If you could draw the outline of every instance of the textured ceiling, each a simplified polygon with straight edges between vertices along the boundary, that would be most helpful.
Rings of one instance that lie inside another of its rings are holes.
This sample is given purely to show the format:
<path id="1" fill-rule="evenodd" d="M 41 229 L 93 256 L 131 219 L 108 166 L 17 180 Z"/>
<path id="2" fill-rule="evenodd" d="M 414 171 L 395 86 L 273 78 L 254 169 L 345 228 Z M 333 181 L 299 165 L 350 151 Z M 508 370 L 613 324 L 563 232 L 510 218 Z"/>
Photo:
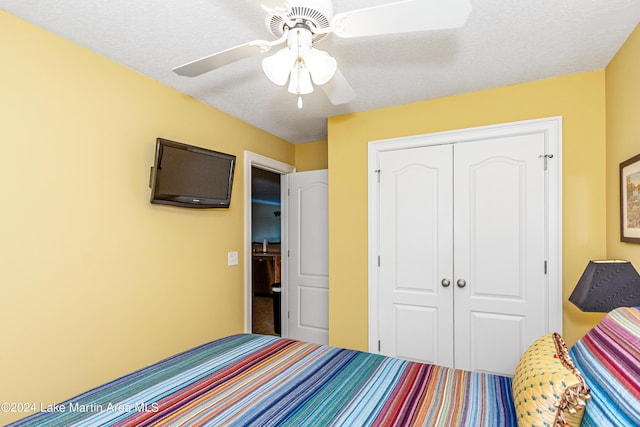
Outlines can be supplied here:
<path id="1" fill-rule="evenodd" d="M 356 98 L 346 105 L 332 106 L 320 89 L 305 98 L 304 108 L 300 111 L 296 105 L 296 97 L 268 80 L 261 70 L 261 55 L 249 58 L 195 78 L 180 77 L 171 71 L 174 67 L 224 49 L 257 39 L 274 40 L 264 24 L 264 14 L 257 0 L 84 0 L 0 0 L 0 8 L 228 113 L 255 126 L 294 143 L 327 139 L 327 117 L 379 108 L 568 74 L 604 68 L 640 21 L 640 0 L 472 0 L 473 8 L 466 25 L 460 29 L 346 39 L 330 36 L 315 46 L 327 51 L 338 60 L 338 66 L 357 94 Z M 333 0 L 335 13 L 387 3 L 392 0 Z"/>

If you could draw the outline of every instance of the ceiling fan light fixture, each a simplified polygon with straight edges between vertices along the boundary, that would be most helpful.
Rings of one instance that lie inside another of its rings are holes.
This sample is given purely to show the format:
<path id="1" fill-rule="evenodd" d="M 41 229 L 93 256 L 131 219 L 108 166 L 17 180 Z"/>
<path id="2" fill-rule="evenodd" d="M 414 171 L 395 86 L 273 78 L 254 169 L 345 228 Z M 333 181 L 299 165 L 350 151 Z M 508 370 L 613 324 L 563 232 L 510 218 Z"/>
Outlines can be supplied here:
<path id="1" fill-rule="evenodd" d="M 315 49 L 312 45 L 332 33 L 343 38 L 405 33 L 410 32 L 456 28 L 465 24 L 472 8 L 470 0 L 393 0 L 389 3 L 346 11 L 334 15 L 333 0 L 258 0 L 267 14 L 266 20 L 267 26 L 278 39 L 273 41 L 255 40 L 207 56 L 172 69 L 180 76 L 194 77 L 257 54 L 263 54 L 275 46 L 286 42 L 287 47 L 262 61 L 263 71 L 274 84 L 283 86 L 289 82 L 288 91 L 298 97 L 299 108 L 302 107 L 302 96 L 313 92 L 315 85 L 320 86 L 333 105 L 343 105 L 354 99 L 355 93 L 337 66 L 336 60 L 326 52 Z"/>
<path id="2" fill-rule="evenodd" d="M 291 50 L 287 48 L 283 48 L 273 55 L 263 59 L 262 63 L 262 67 L 265 74 L 273 83 L 280 86 L 284 86 L 286 84 L 292 69 L 295 66 L 296 60 L 295 56 Z"/>
<path id="3" fill-rule="evenodd" d="M 311 75 L 309 71 L 302 62 L 298 61 L 291 72 L 289 81 L 288 92 L 295 95 L 305 95 L 309 94 L 313 92 L 313 85 L 311 79 Z"/>
<path id="4" fill-rule="evenodd" d="M 311 75 L 313 82 L 317 85 L 324 85 L 335 75 L 337 68 L 337 61 L 326 52 L 313 48 L 311 48 L 305 60 L 305 64 Z"/>

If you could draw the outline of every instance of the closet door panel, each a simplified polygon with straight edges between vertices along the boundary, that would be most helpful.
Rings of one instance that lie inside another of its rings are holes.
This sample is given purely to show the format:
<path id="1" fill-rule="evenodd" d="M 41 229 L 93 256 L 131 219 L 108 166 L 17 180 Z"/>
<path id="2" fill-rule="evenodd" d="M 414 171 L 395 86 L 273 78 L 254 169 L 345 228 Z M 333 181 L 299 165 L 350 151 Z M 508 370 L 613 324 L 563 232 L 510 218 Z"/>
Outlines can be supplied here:
<path id="1" fill-rule="evenodd" d="M 544 272 L 545 252 L 545 186 L 544 165 L 541 156 L 544 152 L 544 134 L 531 134 L 456 144 L 454 150 L 454 237 L 456 281 L 463 280 L 464 286 L 456 288 L 455 296 L 456 356 L 456 368 L 512 375 L 522 352 L 537 338 L 545 333 L 547 314 L 547 284 Z"/>
<path id="2" fill-rule="evenodd" d="M 442 287 L 442 279 L 452 279 L 452 149 L 450 145 L 384 152 L 379 155 L 380 180 L 379 210 L 380 214 L 379 235 L 380 259 L 378 292 L 379 310 L 380 352 L 387 355 L 453 367 L 453 286 Z"/>

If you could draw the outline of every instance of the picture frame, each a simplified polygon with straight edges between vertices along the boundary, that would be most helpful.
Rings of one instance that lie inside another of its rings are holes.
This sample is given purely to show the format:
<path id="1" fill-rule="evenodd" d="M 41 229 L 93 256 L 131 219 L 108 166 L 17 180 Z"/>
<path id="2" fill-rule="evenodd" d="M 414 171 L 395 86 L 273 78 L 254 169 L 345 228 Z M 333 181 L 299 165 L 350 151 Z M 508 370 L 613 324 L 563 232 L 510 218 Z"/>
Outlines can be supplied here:
<path id="1" fill-rule="evenodd" d="M 640 154 L 620 163 L 620 239 L 622 242 L 635 243 L 640 243 Z"/>

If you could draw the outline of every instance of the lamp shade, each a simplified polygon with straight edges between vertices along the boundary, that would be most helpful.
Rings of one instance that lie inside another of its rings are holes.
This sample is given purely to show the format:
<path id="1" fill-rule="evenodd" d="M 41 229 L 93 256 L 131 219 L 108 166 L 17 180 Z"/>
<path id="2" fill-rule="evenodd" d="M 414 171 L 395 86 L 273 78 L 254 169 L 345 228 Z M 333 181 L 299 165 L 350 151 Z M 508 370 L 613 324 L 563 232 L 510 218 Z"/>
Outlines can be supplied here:
<path id="1" fill-rule="evenodd" d="M 326 52 L 313 48 L 311 48 L 305 60 L 305 63 L 311 75 L 313 82 L 318 85 L 324 85 L 335 75 L 337 68 L 337 61 Z"/>
<path id="2" fill-rule="evenodd" d="M 326 52 L 312 47 L 312 33 L 308 28 L 296 27 L 287 33 L 287 46 L 271 56 L 263 59 L 262 64 L 263 71 L 272 82 L 283 87 L 289 80 L 288 91 L 293 94 L 300 96 L 309 94 L 313 92 L 313 83 L 320 85 L 326 84 L 334 75 L 337 69 L 337 61 Z M 299 108 L 301 108 L 301 101 L 299 97 Z"/>
<path id="3" fill-rule="evenodd" d="M 283 48 L 273 55 L 263 59 L 262 64 L 263 71 L 270 80 L 277 85 L 282 86 L 286 84 L 290 74 L 296 63 L 296 55 L 287 48 Z"/>
<path id="4" fill-rule="evenodd" d="M 292 71 L 291 71 L 289 83 L 288 90 L 291 94 L 300 95 L 306 95 L 312 93 L 314 89 L 312 84 L 311 77 L 309 70 L 306 68 L 302 62 L 298 62 Z"/>
<path id="5" fill-rule="evenodd" d="M 630 262 L 621 260 L 606 260 L 602 261 L 590 261 L 571 295 L 568 299 L 584 312 L 608 312 L 618 307 L 625 307 L 640 306 L 640 277 Z"/>

